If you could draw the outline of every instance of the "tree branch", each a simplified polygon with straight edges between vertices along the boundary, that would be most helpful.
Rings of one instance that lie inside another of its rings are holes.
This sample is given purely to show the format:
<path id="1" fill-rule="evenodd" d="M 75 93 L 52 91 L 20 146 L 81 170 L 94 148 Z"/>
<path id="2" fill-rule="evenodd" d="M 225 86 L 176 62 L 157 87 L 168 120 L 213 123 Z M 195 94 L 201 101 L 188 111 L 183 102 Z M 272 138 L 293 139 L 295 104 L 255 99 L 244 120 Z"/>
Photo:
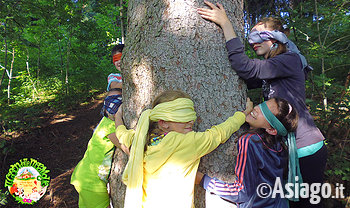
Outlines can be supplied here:
<path id="1" fill-rule="evenodd" d="M 332 24 L 333 24 L 333 22 L 336 16 L 344 5 L 345 5 L 345 1 L 339 8 L 335 15 L 333 15 L 333 17 L 331 21 L 331 23 L 330 23 L 325 36 L 324 40 L 322 45 L 324 46 L 329 32 Z"/>
<path id="2" fill-rule="evenodd" d="M 316 21 L 317 25 L 316 23 L 317 28 L 319 43 L 322 49 L 323 49 L 323 47 L 320 35 L 319 21 L 318 12 L 317 4 L 317 0 L 315 0 L 315 9 L 316 17 Z"/>
<path id="3" fill-rule="evenodd" d="M 340 65 L 330 68 L 326 69 L 325 72 L 332 70 L 336 68 L 342 67 L 349 66 L 350 64 L 342 64 L 344 65 Z"/>
<path id="4" fill-rule="evenodd" d="M 328 47 L 334 44 L 335 43 L 340 41 L 345 38 L 350 37 L 350 35 L 346 35 L 346 36 L 339 38 L 335 40 L 325 47 Z"/>

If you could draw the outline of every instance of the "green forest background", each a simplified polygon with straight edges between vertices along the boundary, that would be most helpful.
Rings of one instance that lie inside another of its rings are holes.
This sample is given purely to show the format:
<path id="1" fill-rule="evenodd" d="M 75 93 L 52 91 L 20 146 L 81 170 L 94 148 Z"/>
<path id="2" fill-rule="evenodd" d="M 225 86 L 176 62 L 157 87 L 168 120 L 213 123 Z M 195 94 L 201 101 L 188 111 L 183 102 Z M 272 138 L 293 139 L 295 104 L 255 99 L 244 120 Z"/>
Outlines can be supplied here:
<path id="1" fill-rule="evenodd" d="M 42 122 L 40 115 L 44 112 L 67 112 L 82 104 L 86 103 L 106 90 L 106 76 L 116 69 L 111 63 L 110 51 L 113 46 L 121 42 L 127 23 L 126 14 L 128 1 L 123 0 L 90 0 L 86 1 L 70 0 L 0 0 L 0 39 L 1 43 L 0 60 L 0 124 L 1 128 L 0 155 L 4 155 L 9 152 L 14 151 L 10 144 L 13 133 L 30 129 L 37 126 Z M 350 179 L 350 150 L 349 143 L 350 123 L 349 116 L 350 90 L 349 86 L 350 72 L 350 2 L 343 0 L 312 0 L 308 1 L 298 0 L 245 0 L 244 11 L 245 16 L 244 20 L 247 31 L 260 18 L 269 15 L 280 16 L 291 30 L 290 39 L 294 41 L 314 69 L 310 74 L 307 84 L 307 102 L 318 126 L 326 137 L 329 153 L 329 160 L 326 173 L 327 180 L 333 184 L 342 183 L 347 187 L 347 196 L 349 195 Z M 249 95 L 258 104 L 260 97 L 260 91 L 249 91 Z M 253 51 L 247 46 L 247 53 L 253 57 Z"/>

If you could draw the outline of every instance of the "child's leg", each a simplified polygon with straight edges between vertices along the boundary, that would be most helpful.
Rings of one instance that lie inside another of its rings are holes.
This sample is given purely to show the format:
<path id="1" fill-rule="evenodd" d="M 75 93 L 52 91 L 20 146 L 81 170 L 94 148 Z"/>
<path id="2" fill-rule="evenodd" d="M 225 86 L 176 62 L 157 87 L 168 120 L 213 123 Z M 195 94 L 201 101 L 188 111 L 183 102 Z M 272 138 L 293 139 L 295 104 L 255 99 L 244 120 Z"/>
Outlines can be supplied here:
<path id="1" fill-rule="evenodd" d="M 319 150 L 315 153 L 315 154 L 301 158 L 299 160 L 301 172 L 303 179 L 303 183 L 307 183 L 310 185 L 313 183 L 318 183 L 322 184 L 323 182 L 324 176 L 324 172 L 327 160 L 327 148 L 325 145 Z M 299 202 L 291 202 L 290 200 L 290 208 L 322 208 L 324 207 L 321 194 L 318 194 L 322 201 L 316 204 L 312 204 L 310 201 L 311 197 L 307 198 L 301 198 Z"/>
<path id="2" fill-rule="evenodd" d="M 110 202 L 109 195 L 106 189 L 106 192 L 94 192 L 84 189 L 79 192 L 79 208 L 106 208 L 108 207 Z"/>

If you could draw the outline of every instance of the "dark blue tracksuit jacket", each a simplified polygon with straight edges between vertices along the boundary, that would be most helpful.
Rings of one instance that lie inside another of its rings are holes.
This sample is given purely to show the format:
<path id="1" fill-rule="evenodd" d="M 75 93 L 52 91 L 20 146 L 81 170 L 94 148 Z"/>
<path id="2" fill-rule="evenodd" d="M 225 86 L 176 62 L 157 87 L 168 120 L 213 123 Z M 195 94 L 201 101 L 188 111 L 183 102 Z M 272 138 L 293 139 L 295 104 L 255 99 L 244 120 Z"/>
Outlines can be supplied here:
<path id="1" fill-rule="evenodd" d="M 226 183 L 216 178 L 212 178 L 206 175 L 205 174 L 200 184 L 208 191 L 219 196 L 224 199 L 234 203 L 240 208 L 288 208 L 288 202 L 286 198 L 281 198 L 278 193 L 275 198 L 270 197 L 264 198 L 260 198 L 257 193 L 257 188 L 259 184 L 266 183 L 273 189 L 277 177 L 279 177 L 283 184 L 283 172 L 287 165 L 288 156 L 286 151 L 283 150 L 280 144 L 278 144 L 273 147 L 268 147 L 262 140 L 260 135 L 254 134 L 244 134 L 239 140 L 237 144 L 238 152 L 235 168 L 236 180 L 232 183 Z M 269 190 L 263 190 L 264 194 Z"/>

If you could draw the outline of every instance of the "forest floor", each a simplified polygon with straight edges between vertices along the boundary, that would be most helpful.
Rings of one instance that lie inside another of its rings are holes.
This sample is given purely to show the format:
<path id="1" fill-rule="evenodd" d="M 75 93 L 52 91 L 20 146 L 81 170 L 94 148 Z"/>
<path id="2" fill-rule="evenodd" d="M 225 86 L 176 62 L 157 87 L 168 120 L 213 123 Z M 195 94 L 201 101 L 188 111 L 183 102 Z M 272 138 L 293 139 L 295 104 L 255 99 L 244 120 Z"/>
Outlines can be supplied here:
<path id="1" fill-rule="evenodd" d="M 103 97 L 102 95 L 94 99 L 86 105 L 77 108 L 65 114 L 59 114 L 49 111 L 43 113 L 40 117 L 44 122 L 35 128 L 31 129 L 30 131 L 18 133 L 11 135 L 11 145 L 14 149 L 13 153 L 9 153 L 1 160 L 0 186 L 4 187 L 5 176 L 8 172 L 11 165 L 24 158 L 32 158 L 45 165 L 50 172 L 48 174 L 51 179 L 49 187 L 45 195 L 34 205 L 19 205 L 12 196 L 8 196 L 8 204 L 4 207 L 18 208 L 16 207 L 61 208 L 73 208 L 78 207 L 78 194 L 70 183 L 70 178 L 75 166 L 82 158 L 86 149 L 88 142 L 92 135 L 94 129 L 101 118 L 99 113 L 102 107 Z M 8 135 L 1 135 L 5 140 Z"/>

